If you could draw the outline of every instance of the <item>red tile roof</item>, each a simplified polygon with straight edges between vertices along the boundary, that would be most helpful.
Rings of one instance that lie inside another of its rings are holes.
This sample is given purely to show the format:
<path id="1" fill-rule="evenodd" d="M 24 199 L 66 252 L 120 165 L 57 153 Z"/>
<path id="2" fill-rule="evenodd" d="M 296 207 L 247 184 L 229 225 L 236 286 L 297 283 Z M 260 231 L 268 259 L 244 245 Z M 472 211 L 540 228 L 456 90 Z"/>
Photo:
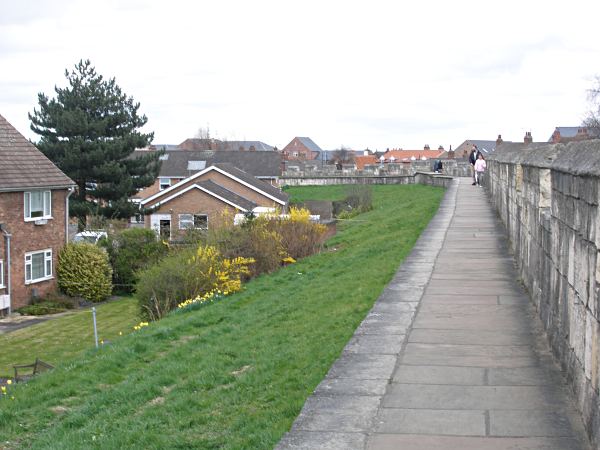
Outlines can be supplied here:
<path id="1" fill-rule="evenodd" d="M 364 169 L 365 165 L 375 164 L 379 164 L 379 160 L 373 155 L 367 155 L 363 156 L 355 156 L 354 160 L 356 165 L 357 169 L 361 170 Z"/>
<path id="2" fill-rule="evenodd" d="M 0 191 L 9 191 L 50 187 L 63 188 L 74 186 L 74 182 L 68 177 L 10 124 L 4 117 L 0 114 Z"/>

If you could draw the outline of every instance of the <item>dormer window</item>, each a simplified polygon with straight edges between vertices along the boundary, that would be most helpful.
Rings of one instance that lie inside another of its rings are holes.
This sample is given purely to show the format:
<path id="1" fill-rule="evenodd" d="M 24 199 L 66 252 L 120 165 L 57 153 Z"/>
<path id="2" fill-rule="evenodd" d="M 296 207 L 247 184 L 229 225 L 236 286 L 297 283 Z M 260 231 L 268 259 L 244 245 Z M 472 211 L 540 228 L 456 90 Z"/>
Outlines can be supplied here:
<path id="1" fill-rule="evenodd" d="M 26 221 L 29 221 L 41 219 L 51 219 L 51 191 L 32 191 L 24 193 L 24 217 Z"/>
<path id="2" fill-rule="evenodd" d="M 160 177 L 159 180 L 159 190 L 162 190 L 160 191 L 167 189 L 171 186 L 171 179 L 169 178 Z"/>

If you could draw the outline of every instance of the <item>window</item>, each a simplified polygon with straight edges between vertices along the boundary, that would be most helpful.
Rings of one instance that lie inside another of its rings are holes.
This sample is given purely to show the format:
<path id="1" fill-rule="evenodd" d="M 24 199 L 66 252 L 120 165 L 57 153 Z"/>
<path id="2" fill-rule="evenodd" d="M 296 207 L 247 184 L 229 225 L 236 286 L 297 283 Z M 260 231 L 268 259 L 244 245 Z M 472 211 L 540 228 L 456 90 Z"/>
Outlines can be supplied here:
<path id="1" fill-rule="evenodd" d="M 52 278 L 52 249 L 48 249 L 43 251 L 26 253 L 25 256 L 25 284 L 38 282 Z"/>
<path id="2" fill-rule="evenodd" d="M 164 190 L 170 187 L 171 186 L 171 182 L 170 178 L 159 178 L 159 190 Z"/>
<path id="3" fill-rule="evenodd" d="M 208 230 L 208 216 L 204 214 L 179 214 L 179 229 L 199 229 Z"/>
<path id="4" fill-rule="evenodd" d="M 51 191 L 32 191 L 24 193 L 24 211 L 25 220 L 33 220 L 46 218 L 51 218 Z"/>
<path id="5" fill-rule="evenodd" d="M 4 288 L 5 287 L 4 282 L 4 273 L 3 260 L 0 260 L 0 288 Z"/>

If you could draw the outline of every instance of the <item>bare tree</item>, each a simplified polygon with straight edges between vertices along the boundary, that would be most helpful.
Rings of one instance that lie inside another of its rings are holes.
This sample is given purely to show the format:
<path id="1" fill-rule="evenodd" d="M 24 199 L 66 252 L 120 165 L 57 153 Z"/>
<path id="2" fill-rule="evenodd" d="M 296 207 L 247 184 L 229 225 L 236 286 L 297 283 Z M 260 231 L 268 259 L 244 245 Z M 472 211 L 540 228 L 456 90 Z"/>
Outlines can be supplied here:
<path id="1" fill-rule="evenodd" d="M 588 90 L 588 99 L 591 105 L 591 109 L 588 113 L 587 117 L 583 120 L 583 125 L 587 127 L 589 133 L 597 137 L 600 136 L 600 76 L 596 76 L 593 87 Z"/>
<path id="2" fill-rule="evenodd" d="M 342 145 L 340 148 L 335 150 L 332 155 L 331 159 L 331 163 L 340 166 L 343 164 L 349 164 L 354 162 L 355 155 L 351 150 L 346 147 Z"/>
<path id="3" fill-rule="evenodd" d="M 198 139 L 206 139 L 206 140 L 210 139 L 210 129 L 208 124 L 207 123 L 206 127 L 199 127 L 194 137 Z"/>

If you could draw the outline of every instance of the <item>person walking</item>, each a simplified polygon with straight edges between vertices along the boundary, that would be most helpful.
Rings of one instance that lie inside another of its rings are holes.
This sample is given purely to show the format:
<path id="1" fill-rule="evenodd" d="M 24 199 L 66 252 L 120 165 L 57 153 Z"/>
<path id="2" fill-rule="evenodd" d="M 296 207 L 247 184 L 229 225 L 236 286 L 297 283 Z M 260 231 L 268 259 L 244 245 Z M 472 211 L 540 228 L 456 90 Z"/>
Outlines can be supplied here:
<path id="1" fill-rule="evenodd" d="M 478 155 L 481 154 L 475 144 L 473 144 L 471 151 L 469 155 L 469 160 L 471 167 L 472 177 L 472 181 L 473 179 L 472 185 L 476 185 L 476 179 L 475 164 L 478 158 Z"/>
<path id="2" fill-rule="evenodd" d="M 481 182 L 483 176 L 486 170 L 487 165 L 482 153 L 479 153 L 476 161 L 474 165 L 475 174 L 475 178 L 476 184 L 480 187 L 482 187 Z"/>

